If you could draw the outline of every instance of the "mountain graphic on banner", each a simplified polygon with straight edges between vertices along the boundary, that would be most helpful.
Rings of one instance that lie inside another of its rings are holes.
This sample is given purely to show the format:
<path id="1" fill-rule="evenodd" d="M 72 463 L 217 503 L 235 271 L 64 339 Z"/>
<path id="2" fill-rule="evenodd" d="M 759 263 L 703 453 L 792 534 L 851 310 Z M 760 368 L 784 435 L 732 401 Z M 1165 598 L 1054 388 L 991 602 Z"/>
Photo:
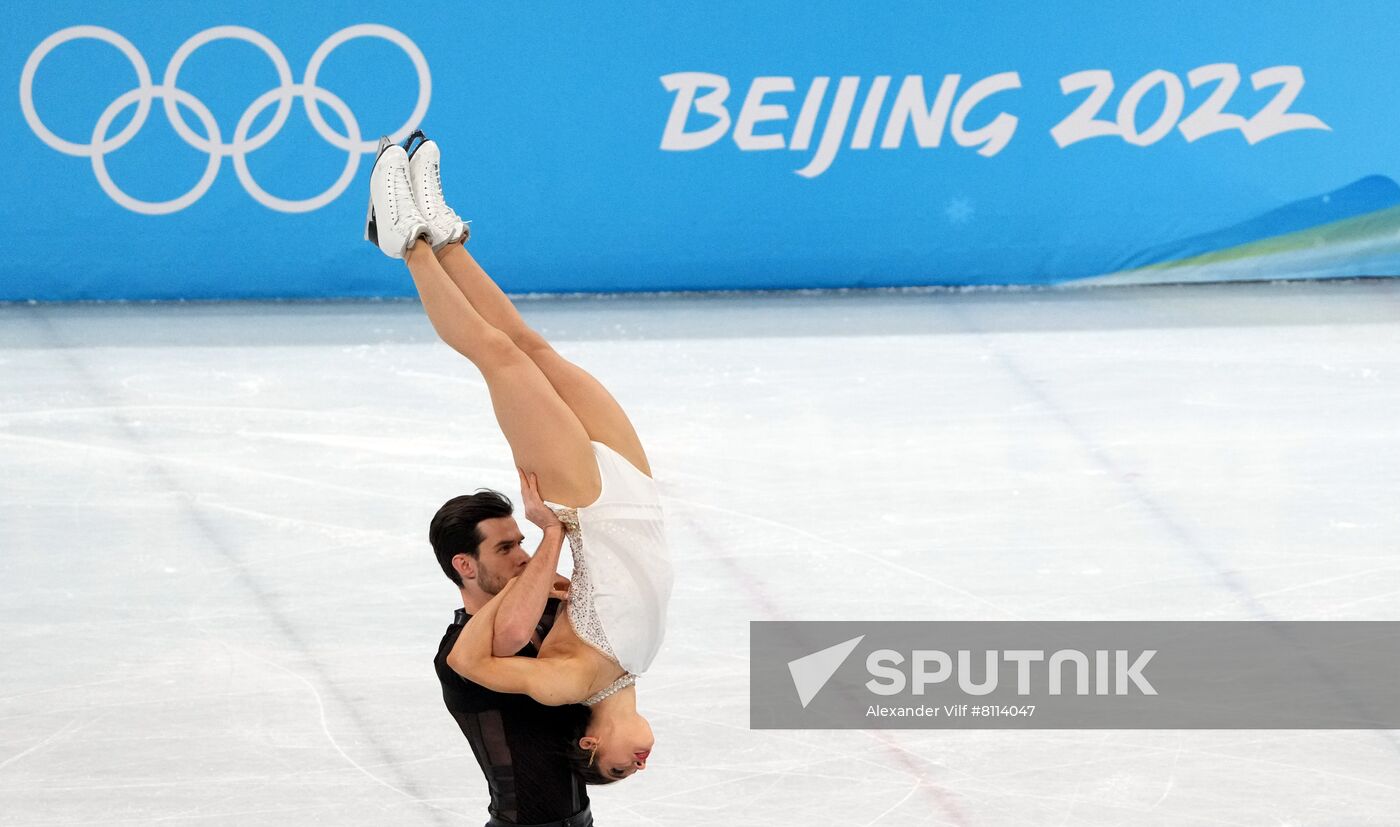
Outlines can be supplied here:
<path id="1" fill-rule="evenodd" d="M 1298 200 L 1238 224 L 1154 247 L 1130 258 L 1122 267 L 1106 275 L 1074 280 L 1074 284 L 1130 284 L 1304 278 L 1351 277 L 1389 274 L 1400 268 L 1400 184 L 1385 176 L 1371 175 L 1328 193 Z"/>

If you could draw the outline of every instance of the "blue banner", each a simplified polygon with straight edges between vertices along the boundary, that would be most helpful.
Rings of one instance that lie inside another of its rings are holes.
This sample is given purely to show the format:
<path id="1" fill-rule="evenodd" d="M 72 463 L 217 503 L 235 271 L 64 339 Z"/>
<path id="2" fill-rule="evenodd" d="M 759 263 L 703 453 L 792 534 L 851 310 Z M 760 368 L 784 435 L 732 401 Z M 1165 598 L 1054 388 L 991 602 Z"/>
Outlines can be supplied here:
<path id="1" fill-rule="evenodd" d="M 5 195 L 0 243 L 0 300 L 401 296 L 413 292 L 406 273 L 360 239 L 376 138 L 422 128 L 442 146 L 447 200 L 473 223 L 472 249 L 510 291 L 634 291 L 922 285 L 1113 283 L 1400 275 L 1400 99 L 1394 93 L 1400 6 L 1370 3 L 1020 2 L 607 4 L 477 3 L 446 9 L 362 2 L 300 4 L 74 3 L 13 4 L 0 67 L 10 86 L 3 122 Z"/>

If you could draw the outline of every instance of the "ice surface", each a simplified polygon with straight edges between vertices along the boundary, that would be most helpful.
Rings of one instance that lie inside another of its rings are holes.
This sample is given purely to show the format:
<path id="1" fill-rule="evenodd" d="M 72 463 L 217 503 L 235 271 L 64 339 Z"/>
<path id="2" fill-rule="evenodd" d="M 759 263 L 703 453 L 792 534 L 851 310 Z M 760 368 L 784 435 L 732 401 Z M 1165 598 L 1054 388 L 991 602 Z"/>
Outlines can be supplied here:
<path id="1" fill-rule="evenodd" d="M 593 795 L 599 825 L 1392 825 L 1400 815 L 1400 738 L 1367 731 L 776 732 L 747 729 L 747 621 L 770 619 L 1400 619 L 1400 281 L 1033 292 L 657 297 L 525 301 L 526 318 L 612 389 L 635 419 L 665 493 L 678 576 L 667 646 L 638 689 L 659 738 L 648 771 Z M 485 821 L 485 786 L 465 742 L 443 708 L 429 660 L 458 600 L 426 546 L 427 519 L 445 498 L 485 485 L 515 491 L 514 469 L 473 368 L 437 342 L 415 304 L 0 307 L 0 824 L 474 825 Z"/>

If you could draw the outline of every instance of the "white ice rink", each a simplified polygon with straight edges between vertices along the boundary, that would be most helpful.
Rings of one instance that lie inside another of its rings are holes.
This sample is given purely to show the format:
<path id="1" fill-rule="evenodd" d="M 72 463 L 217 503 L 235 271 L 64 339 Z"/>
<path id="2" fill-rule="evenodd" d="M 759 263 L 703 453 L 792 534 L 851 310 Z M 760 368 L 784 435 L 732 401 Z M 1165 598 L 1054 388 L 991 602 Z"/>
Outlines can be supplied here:
<path id="1" fill-rule="evenodd" d="M 1400 281 L 1034 291 L 534 300 L 521 305 L 528 320 L 612 388 L 636 421 L 665 494 L 678 578 L 667 645 L 638 690 L 658 737 L 648 771 L 593 794 L 598 825 L 1351 825 L 1400 823 L 1400 735 L 1365 731 L 752 731 L 747 727 L 749 620 L 1400 619 Z M 0 306 L 0 824 L 475 825 L 485 822 L 486 785 L 440 696 L 430 658 L 459 601 L 426 544 L 428 518 L 447 497 L 489 485 L 516 495 L 514 471 L 474 369 L 434 339 L 416 304 Z"/>

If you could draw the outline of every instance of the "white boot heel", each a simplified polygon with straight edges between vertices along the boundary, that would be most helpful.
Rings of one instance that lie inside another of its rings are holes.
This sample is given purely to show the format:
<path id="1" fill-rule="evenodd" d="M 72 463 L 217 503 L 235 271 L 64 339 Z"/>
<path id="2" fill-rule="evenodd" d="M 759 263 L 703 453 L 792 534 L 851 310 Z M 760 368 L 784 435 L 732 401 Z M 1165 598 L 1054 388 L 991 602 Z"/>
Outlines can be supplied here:
<path id="1" fill-rule="evenodd" d="M 385 137 L 380 140 L 379 152 L 371 174 L 370 189 L 370 201 L 365 224 L 365 239 L 376 245 L 386 256 L 398 259 L 404 258 L 408 249 L 419 238 L 431 238 L 431 229 L 415 203 L 408 175 L 408 159 L 404 149 Z"/>

